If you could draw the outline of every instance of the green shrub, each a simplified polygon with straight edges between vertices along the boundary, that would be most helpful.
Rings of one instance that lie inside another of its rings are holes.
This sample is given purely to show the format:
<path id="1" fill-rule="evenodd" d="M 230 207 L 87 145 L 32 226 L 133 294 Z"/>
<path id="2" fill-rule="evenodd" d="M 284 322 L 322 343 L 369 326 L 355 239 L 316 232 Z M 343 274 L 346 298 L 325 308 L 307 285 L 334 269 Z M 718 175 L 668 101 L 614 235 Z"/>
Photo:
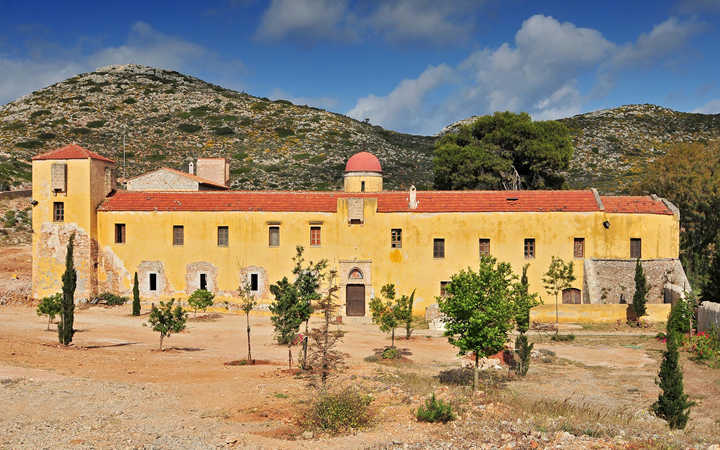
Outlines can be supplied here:
<path id="1" fill-rule="evenodd" d="M 182 307 L 178 304 L 174 304 L 175 298 L 167 302 L 160 301 L 159 308 L 153 305 L 150 314 L 148 321 L 155 331 L 160 332 L 160 350 L 163 351 L 163 342 L 164 338 L 168 337 L 173 333 L 178 333 L 184 330 L 186 325 L 187 314 L 183 312 Z"/>
<path id="2" fill-rule="evenodd" d="M 519 360 L 515 368 L 516 373 L 521 376 L 525 376 L 529 369 L 531 355 L 534 345 L 529 343 L 526 333 L 521 333 L 517 338 L 515 344 L 515 350 Z"/>
<path id="3" fill-rule="evenodd" d="M 674 305 L 672 305 L 667 324 L 666 323 L 667 334 L 677 333 L 680 335 L 684 335 L 690 332 L 692 317 L 693 313 L 690 308 L 689 303 L 682 299 L 678 299 Z"/>
<path id="4" fill-rule="evenodd" d="M 103 292 L 97 296 L 98 303 L 110 306 L 124 305 L 129 299 L 126 297 L 119 296 L 109 292 Z"/>
<path id="5" fill-rule="evenodd" d="M 45 132 L 38 134 L 38 138 L 44 140 L 48 140 L 53 139 L 57 136 L 53 133 Z"/>
<path id="6" fill-rule="evenodd" d="M 28 141 L 24 141 L 16 143 L 15 146 L 18 147 L 28 149 L 34 149 L 39 148 L 43 146 L 43 142 L 39 140 L 30 140 Z"/>
<path id="7" fill-rule="evenodd" d="M 275 131 L 279 137 L 283 138 L 294 135 L 295 134 L 293 130 L 286 128 L 282 127 L 279 127 L 275 128 Z"/>
<path id="8" fill-rule="evenodd" d="M 439 422 L 446 423 L 455 419 L 456 417 L 452 410 L 452 406 L 448 403 L 446 403 L 441 400 L 437 400 L 434 393 L 433 393 L 431 397 L 426 400 L 424 405 L 420 406 L 415 413 L 417 420 L 423 422 L 429 422 L 434 423 Z"/>
<path id="9" fill-rule="evenodd" d="M 555 335 L 551 336 L 551 340 L 556 341 L 566 342 L 569 341 L 574 341 L 575 337 L 572 333 L 567 335 Z"/>
<path id="10" fill-rule="evenodd" d="M 209 307 L 213 305 L 214 294 L 213 293 L 203 289 L 198 289 L 192 293 L 188 300 L 189 305 L 194 309 L 196 316 L 199 309 L 204 311 Z"/>
<path id="11" fill-rule="evenodd" d="M 123 101 L 123 103 L 128 104 L 133 104 L 137 103 L 137 100 L 132 97 L 129 97 Z"/>
<path id="12" fill-rule="evenodd" d="M 40 117 L 44 115 L 50 115 L 50 111 L 45 109 L 41 109 L 43 110 L 37 110 L 30 114 L 30 118 L 33 119 Z"/>
<path id="13" fill-rule="evenodd" d="M 4 226 L 7 228 L 15 227 L 17 224 L 17 219 L 14 210 L 7 210 L 4 215 Z"/>
<path id="14" fill-rule="evenodd" d="M 178 129 L 183 132 L 192 133 L 194 133 L 201 130 L 203 128 L 199 125 L 188 123 L 184 123 L 179 125 L 178 124 Z"/>
<path id="15" fill-rule="evenodd" d="M 257 102 L 250 106 L 250 110 L 258 112 L 263 111 L 267 108 L 267 105 L 265 103 Z"/>
<path id="16" fill-rule="evenodd" d="M 62 293 L 57 293 L 53 295 L 43 298 L 38 306 L 36 311 L 38 316 L 44 315 L 48 315 L 48 322 L 47 329 L 49 330 L 50 324 L 54 319 L 56 315 L 60 314 L 62 298 Z"/>
<path id="17" fill-rule="evenodd" d="M 73 128 L 71 131 L 74 133 L 84 135 L 91 133 L 91 130 L 88 128 L 81 127 L 77 128 Z"/>
<path id="18" fill-rule="evenodd" d="M 367 426 L 372 421 L 372 415 L 369 407 L 373 400 L 372 396 L 360 394 L 356 389 L 346 388 L 337 392 L 321 392 L 314 401 L 308 415 L 308 424 L 311 428 L 334 434 L 360 429 Z"/>
<path id="19" fill-rule="evenodd" d="M 6 124 L 3 128 L 7 130 L 19 130 L 25 128 L 26 124 L 21 121 L 14 121 Z"/>
<path id="20" fill-rule="evenodd" d="M 279 104 L 289 105 L 293 105 L 293 103 L 287 100 L 281 99 L 277 100 L 275 100 L 274 103 Z"/>
<path id="21" fill-rule="evenodd" d="M 474 375 L 474 370 L 470 367 L 460 367 L 462 368 L 449 369 L 439 372 L 438 379 L 440 383 L 449 385 L 468 386 L 472 384 Z"/>
<path id="22" fill-rule="evenodd" d="M 104 126 L 106 122 L 105 120 L 95 120 L 97 121 L 92 121 L 87 123 L 87 127 L 92 128 L 100 128 Z"/>
<path id="23" fill-rule="evenodd" d="M 214 127 L 213 130 L 214 134 L 218 136 L 223 136 L 236 134 L 232 128 L 228 127 Z"/>
<path id="24" fill-rule="evenodd" d="M 381 355 L 382 359 L 396 359 L 400 358 L 400 353 L 399 351 L 396 347 L 392 346 L 384 349 Z"/>

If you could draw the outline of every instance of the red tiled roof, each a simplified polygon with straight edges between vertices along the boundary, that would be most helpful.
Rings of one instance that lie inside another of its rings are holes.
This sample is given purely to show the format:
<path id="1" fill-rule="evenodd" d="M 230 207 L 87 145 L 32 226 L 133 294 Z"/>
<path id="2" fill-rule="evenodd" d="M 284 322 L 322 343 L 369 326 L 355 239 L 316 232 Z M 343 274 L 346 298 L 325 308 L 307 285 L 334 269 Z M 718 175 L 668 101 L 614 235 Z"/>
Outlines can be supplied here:
<path id="1" fill-rule="evenodd" d="M 377 172 L 381 173 L 382 169 L 378 158 L 371 153 L 363 151 L 355 154 L 348 159 L 345 169 L 345 172 Z"/>
<path id="2" fill-rule="evenodd" d="M 88 150 L 78 145 L 73 143 L 46 153 L 38 155 L 33 157 L 32 160 L 51 160 L 74 159 L 87 159 L 89 158 L 114 163 L 114 161 L 110 159 Z"/>
<path id="3" fill-rule="evenodd" d="M 287 212 L 336 212 L 338 198 L 360 197 L 377 198 L 379 213 L 398 212 L 437 213 L 446 212 L 535 212 L 556 211 L 583 212 L 599 211 L 592 191 L 417 191 L 418 208 L 410 209 L 408 205 L 409 192 L 353 193 L 339 192 L 292 192 L 258 191 L 192 192 L 159 192 L 119 191 L 104 201 L 98 209 L 105 211 L 262 211 Z"/>
<path id="4" fill-rule="evenodd" d="M 601 196 L 601 200 L 604 206 L 606 212 L 613 213 L 634 213 L 661 214 L 672 215 L 673 213 L 659 197 L 657 200 L 650 196 Z"/>
<path id="5" fill-rule="evenodd" d="M 167 167 L 163 167 L 150 172 L 148 172 L 130 179 L 129 181 L 142 177 L 150 173 L 156 172 L 162 170 L 169 171 L 173 173 L 193 180 L 201 184 L 204 184 L 224 189 L 228 189 L 228 187 L 222 184 L 219 184 L 213 181 L 205 179 L 189 173 Z"/>

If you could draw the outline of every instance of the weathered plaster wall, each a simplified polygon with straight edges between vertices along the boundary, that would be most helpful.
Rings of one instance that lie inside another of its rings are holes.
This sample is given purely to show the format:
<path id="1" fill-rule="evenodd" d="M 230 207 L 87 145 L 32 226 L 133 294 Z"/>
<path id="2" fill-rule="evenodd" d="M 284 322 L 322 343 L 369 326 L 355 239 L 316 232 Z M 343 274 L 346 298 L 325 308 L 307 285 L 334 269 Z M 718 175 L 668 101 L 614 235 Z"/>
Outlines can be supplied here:
<path id="1" fill-rule="evenodd" d="M 558 306 L 559 322 L 566 323 L 588 323 L 597 322 L 614 323 L 618 321 L 625 322 L 627 319 L 627 311 L 628 305 L 612 304 L 562 304 Z M 555 306 L 553 301 L 553 304 L 546 304 L 535 307 L 531 311 L 530 318 L 531 322 L 555 322 Z M 651 322 L 666 322 L 670 311 L 670 304 L 647 304 L 647 311 L 648 315 L 642 319 Z"/>

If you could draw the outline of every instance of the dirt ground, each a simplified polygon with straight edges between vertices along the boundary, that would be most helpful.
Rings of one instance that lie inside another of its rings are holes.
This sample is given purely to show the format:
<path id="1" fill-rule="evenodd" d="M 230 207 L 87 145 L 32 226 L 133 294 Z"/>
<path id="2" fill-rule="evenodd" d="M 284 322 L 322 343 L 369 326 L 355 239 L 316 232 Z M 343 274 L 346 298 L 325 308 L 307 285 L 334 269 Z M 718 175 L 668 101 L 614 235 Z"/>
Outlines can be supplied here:
<path id="1" fill-rule="evenodd" d="M 667 433 L 664 423 L 647 412 L 659 393 L 655 381 L 663 346 L 650 336 L 618 332 L 603 334 L 575 331 L 576 341 L 554 343 L 544 335 L 532 335 L 539 353 L 525 379 L 508 378 L 493 392 L 464 397 L 460 419 L 447 425 L 417 423 L 412 412 L 430 392 L 453 393 L 434 378 L 441 371 L 460 367 L 462 361 L 444 337 L 431 330 L 418 330 L 412 340 L 397 339 L 398 346 L 407 350 L 409 361 L 396 366 L 365 360 L 377 349 L 389 344 L 389 339 L 370 324 L 352 322 L 341 326 L 347 332 L 340 349 L 348 354 L 350 369 L 335 383 L 353 384 L 373 394 L 374 426 L 344 437 L 303 436 L 302 420 L 313 394 L 305 380 L 287 372 L 287 347 L 274 344 L 268 315 L 252 314 L 253 357 L 269 364 L 232 367 L 223 363 L 246 357 L 245 317 L 227 313 L 210 320 L 190 320 L 186 331 L 164 341 L 168 351 L 158 352 L 159 336 L 146 325 L 147 316 L 131 317 L 129 305 L 111 308 L 95 307 L 77 310 L 73 346 L 59 347 L 54 325 L 46 332 L 46 320 L 25 304 L 0 305 L 0 448 L 402 448 L 495 447 L 626 448 L 630 446 L 664 448 L 664 441 L 703 448 L 718 440 L 720 417 L 720 372 L 683 358 L 686 391 L 698 404 L 692 411 L 690 426 L 684 432 Z M 1 250 L 0 287 L 12 273 L 27 273 L 28 260 L 19 252 Z M 600 433 L 596 423 L 579 428 L 562 418 L 571 414 L 590 422 L 607 423 L 609 432 Z M 505 377 L 508 371 L 505 367 L 496 374 Z M 548 411 L 548 398 L 557 403 Z"/>

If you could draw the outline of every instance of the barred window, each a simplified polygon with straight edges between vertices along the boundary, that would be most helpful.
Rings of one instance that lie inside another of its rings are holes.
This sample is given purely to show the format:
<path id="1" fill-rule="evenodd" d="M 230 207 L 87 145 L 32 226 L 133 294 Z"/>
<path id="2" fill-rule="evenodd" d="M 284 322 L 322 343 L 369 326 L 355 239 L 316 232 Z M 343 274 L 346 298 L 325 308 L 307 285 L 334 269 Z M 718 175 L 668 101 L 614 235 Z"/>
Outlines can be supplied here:
<path id="1" fill-rule="evenodd" d="M 577 258 L 584 258 L 585 240 L 584 238 L 574 238 L 574 257 Z"/>
<path id="2" fill-rule="evenodd" d="M 115 243 L 125 243 L 126 241 L 126 228 L 125 224 L 117 223 L 115 225 Z"/>
<path id="3" fill-rule="evenodd" d="M 174 227 L 173 225 L 173 245 L 178 246 L 183 246 L 184 244 L 184 226 L 179 225 L 175 225 Z"/>
<path id="4" fill-rule="evenodd" d="M 391 229 L 391 248 L 401 248 L 402 246 L 402 229 Z"/>
<path id="5" fill-rule="evenodd" d="M 524 257 L 527 259 L 531 259 L 535 258 L 535 239 L 533 238 L 528 238 L 524 240 Z"/>
<path id="6" fill-rule="evenodd" d="M 436 258 L 444 258 L 445 256 L 445 240 L 442 238 L 435 238 L 433 241 L 433 257 Z"/>
<path id="7" fill-rule="evenodd" d="M 480 239 L 479 240 L 479 253 L 480 257 L 490 255 L 490 239 L 486 239 L 482 238 Z"/>
<path id="8" fill-rule="evenodd" d="M 319 226 L 311 226 L 310 229 L 310 245 L 313 246 L 320 246 L 321 244 L 321 227 Z"/>
<path id="9" fill-rule="evenodd" d="M 54 202 L 53 205 L 53 220 L 56 222 L 63 222 L 64 220 L 64 203 L 62 202 Z"/>
<path id="10" fill-rule="evenodd" d="M 229 243 L 229 226 L 217 226 L 217 245 L 220 247 L 228 247 Z"/>
<path id="11" fill-rule="evenodd" d="M 642 240 L 639 238 L 631 238 L 630 241 L 630 257 L 633 259 L 638 259 L 642 258 Z"/>

